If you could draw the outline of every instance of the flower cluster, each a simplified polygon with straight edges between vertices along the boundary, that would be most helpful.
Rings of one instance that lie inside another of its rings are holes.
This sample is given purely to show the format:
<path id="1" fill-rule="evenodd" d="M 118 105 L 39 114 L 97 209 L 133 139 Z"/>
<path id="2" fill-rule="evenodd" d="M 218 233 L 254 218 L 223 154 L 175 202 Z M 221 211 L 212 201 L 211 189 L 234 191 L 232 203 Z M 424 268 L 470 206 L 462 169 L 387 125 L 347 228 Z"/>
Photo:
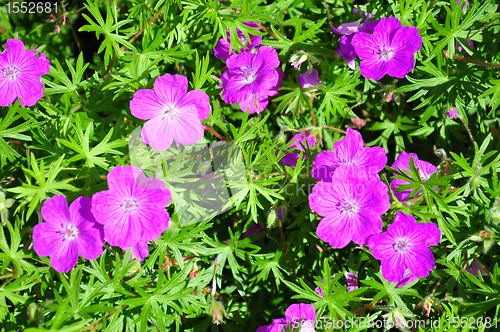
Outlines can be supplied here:
<path id="1" fill-rule="evenodd" d="M 111 245 L 120 247 L 124 250 L 131 248 L 134 256 L 142 261 L 148 254 L 148 242 L 159 238 L 169 225 L 169 216 L 165 208 L 170 202 L 170 193 L 163 181 L 152 178 L 147 178 L 141 170 L 133 166 L 118 166 L 109 172 L 107 179 L 109 190 L 96 193 L 92 198 L 80 197 L 73 202 L 68 209 L 68 204 L 64 195 L 58 195 L 45 201 L 42 209 L 43 223 L 36 225 L 33 232 L 34 249 L 39 256 L 51 256 L 51 266 L 58 272 L 68 272 L 76 266 L 79 254 L 86 259 L 95 259 L 102 254 L 104 241 Z"/>
<path id="2" fill-rule="evenodd" d="M 414 217 L 399 212 L 394 222 L 385 233 L 381 233 L 383 224 L 381 216 L 389 210 L 390 204 L 387 186 L 380 180 L 378 174 L 387 163 L 386 151 L 379 147 L 364 147 L 361 135 L 353 129 L 348 129 L 345 139 L 335 142 L 333 151 L 320 152 L 313 164 L 312 177 L 321 181 L 314 186 L 309 197 L 310 209 L 323 217 L 317 228 L 317 234 L 320 239 L 328 243 L 334 248 L 343 248 L 349 244 L 351 240 L 359 245 L 368 245 L 375 257 L 382 260 L 382 274 L 388 281 L 397 283 L 400 287 L 420 277 L 426 277 L 434 267 L 434 256 L 428 247 L 440 242 L 440 231 L 435 224 L 417 224 Z M 410 169 L 410 158 L 413 158 L 423 180 L 427 180 L 437 169 L 432 164 L 418 160 L 416 155 L 403 152 L 391 167 L 396 170 Z M 407 190 L 395 193 L 398 200 L 407 200 L 412 190 Z M 390 185 L 394 191 L 402 185 L 407 184 L 405 180 L 394 179 Z"/>

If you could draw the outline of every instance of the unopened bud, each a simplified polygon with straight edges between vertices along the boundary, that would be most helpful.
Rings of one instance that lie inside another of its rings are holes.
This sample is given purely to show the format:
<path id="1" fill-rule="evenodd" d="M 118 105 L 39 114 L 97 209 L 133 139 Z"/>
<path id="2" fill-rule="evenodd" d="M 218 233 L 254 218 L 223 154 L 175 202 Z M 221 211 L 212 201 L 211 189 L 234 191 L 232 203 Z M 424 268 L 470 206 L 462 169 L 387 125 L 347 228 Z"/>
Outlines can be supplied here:
<path id="1" fill-rule="evenodd" d="M 387 319 L 386 327 L 390 328 L 395 327 L 399 328 L 404 331 L 407 331 L 408 327 L 407 318 L 412 318 L 414 315 L 408 312 L 403 311 L 401 308 L 395 308 L 389 313 L 385 315 L 382 316 Z"/>
<path id="2" fill-rule="evenodd" d="M 479 186 L 481 181 L 481 177 L 479 175 L 475 175 L 470 178 L 469 186 L 470 184 L 470 190 L 472 191 L 476 190 Z"/>
<path id="3" fill-rule="evenodd" d="M 274 208 L 272 208 L 268 216 L 267 221 L 267 228 L 269 228 L 275 223 L 276 219 L 276 212 Z"/>
<path id="4" fill-rule="evenodd" d="M 278 146 L 281 146 L 285 144 L 286 142 L 286 137 L 283 130 L 282 129 L 278 135 L 277 135 L 275 139 L 277 143 Z"/>

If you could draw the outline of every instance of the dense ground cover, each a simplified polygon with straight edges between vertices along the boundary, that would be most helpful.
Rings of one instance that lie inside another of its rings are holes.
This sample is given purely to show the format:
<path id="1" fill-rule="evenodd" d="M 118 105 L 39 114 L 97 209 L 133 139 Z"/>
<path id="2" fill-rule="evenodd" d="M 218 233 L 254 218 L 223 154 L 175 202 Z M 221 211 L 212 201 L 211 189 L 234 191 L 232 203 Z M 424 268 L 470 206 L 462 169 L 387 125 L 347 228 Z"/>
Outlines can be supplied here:
<path id="1" fill-rule="evenodd" d="M 499 16 L 497 0 L 471 1 L 377 0 L 373 1 L 145 0 L 38 1 L 34 2 L 7 1 L 0 3 L 0 236 L 0 331 L 299 331 L 344 331 L 402 330 L 439 331 L 498 331 L 500 315 L 499 250 L 500 197 L 498 140 L 500 93 Z"/>

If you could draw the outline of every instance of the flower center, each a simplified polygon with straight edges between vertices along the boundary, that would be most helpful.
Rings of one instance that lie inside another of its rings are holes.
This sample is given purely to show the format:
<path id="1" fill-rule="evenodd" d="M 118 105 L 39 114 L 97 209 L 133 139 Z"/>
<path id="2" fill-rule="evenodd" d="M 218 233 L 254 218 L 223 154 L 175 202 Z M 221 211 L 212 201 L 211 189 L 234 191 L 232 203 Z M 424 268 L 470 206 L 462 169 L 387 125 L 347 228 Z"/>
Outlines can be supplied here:
<path id="1" fill-rule="evenodd" d="M 164 114 L 167 118 L 171 120 L 175 120 L 179 112 L 176 106 L 177 105 L 166 105 L 165 109 L 164 110 Z"/>
<path id="2" fill-rule="evenodd" d="M 404 238 L 396 241 L 396 242 L 394 245 L 394 249 L 398 252 L 404 253 L 408 252 L 411 248 L 411 244 L 410 244 L 408 239 Z"/>
<path id="3" fill-rule="evenodd" d="M 356 165 L 352 160 L 346 159 L 344 161 L 343 159 L 340 163 L 340 164 L 345 165 Z"/>
<path id="4" fill-rule="evenodd" d="M 242 66 L 240 69 L 242 70 L 237 73 L 240 74 L 242 77 L 243 75 L 243 80 L 248 84 L 252 83 L 256 78 L 256 76 L 253 70 L 253 68 L 245 66 Z"/>
<path id="5" fill-rule="evenodd" d="M 380 58 L 386 61 L 387 61 L 393 58 L 394 54 L 394 51 L 391 46 L 382 45 L 379 51 L 379 54 Z"/>
<path id="6" fill-rule="evenodd" d="M 14 80 L 19 76 L 19 71 L 17 67 L 13 66 L 6 66 L 3 70 L 3 76 L 13 81 Z"/>
<path id="7" fill-rule="evenodd" d="M 134 198 L 129 198 L 131 199 L 125 199 L 122 204 L 122 209 L 127 213 L 132 213 L 136 211 L 138 207 L 138 203 L 137 202 Z"/>
<path id="8" fill-rule="evenodd" d="M 64 237 L 64 240 L 75 240 L 78 234 L 78 230 L 73 224 L 69 224 L 64 226 L 60 232 Z"/>
<path id="9" fill-rule="evenodd" d="M 341 209 L 342 209 L 344 213 L 351 215 L 352 215 L 356 214 L 359 210 L 359 208 L 356 202 L 354 201 L 347 200 L 341 205 Z"/>

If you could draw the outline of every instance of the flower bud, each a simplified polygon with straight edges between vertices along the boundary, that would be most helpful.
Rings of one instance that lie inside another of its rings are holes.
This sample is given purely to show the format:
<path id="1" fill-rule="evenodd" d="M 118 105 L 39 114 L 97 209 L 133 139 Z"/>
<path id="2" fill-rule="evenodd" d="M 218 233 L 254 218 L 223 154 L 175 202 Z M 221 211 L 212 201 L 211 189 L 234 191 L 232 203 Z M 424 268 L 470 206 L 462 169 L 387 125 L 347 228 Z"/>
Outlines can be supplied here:
<path id="1" fill-rule="evenodd" d="M 212 317 L 213 318 L 213 322 L 218 325 L 222 322 L 223 324 L 224 320 L 224 317 L 227 317 L 224 307 L 222 303 L 216 300 L 213 300 L 210 305 L 209 308 L 209 313 Z"/>
<path id="2" fill-rule="evenodd" d="M 274 208 L 272 208 L 268 216 L 267 221 L 267 228 L 269 228 L 275 223 L 276 219 L 276 212 Z"/>
<path id="3" fill-rule="evenodd" d="M 306 53 L 303 51 L 299 51 L 291 56 L 289 61 L 296 70 L 300 70 L 301 64 L 307 60 L 308 58 L 307 53 Z"/>
<path id="4" fill-rule="evenodd" d="M 395 308 L 389 313 L 385 315 L 382 316 L 387 319 L 386 327 L 389 328 L 396 327 L 403 331 L 407 331 L 408 329 L 408 325 L 407 318 L 412 318 L 414 315 L 408 312 L 403 311 L 401 308 Z"/>
<path id="5" fill-rule="evenodd" d="M 472 241 L 477 242 L 483 242 L 484 250 L 486 252 L 488 252 L 495 242 L 495 236 L 494 232 L 488 229 L 485 229 L 476 234 L 472 235 L 469 239 Z"/>

